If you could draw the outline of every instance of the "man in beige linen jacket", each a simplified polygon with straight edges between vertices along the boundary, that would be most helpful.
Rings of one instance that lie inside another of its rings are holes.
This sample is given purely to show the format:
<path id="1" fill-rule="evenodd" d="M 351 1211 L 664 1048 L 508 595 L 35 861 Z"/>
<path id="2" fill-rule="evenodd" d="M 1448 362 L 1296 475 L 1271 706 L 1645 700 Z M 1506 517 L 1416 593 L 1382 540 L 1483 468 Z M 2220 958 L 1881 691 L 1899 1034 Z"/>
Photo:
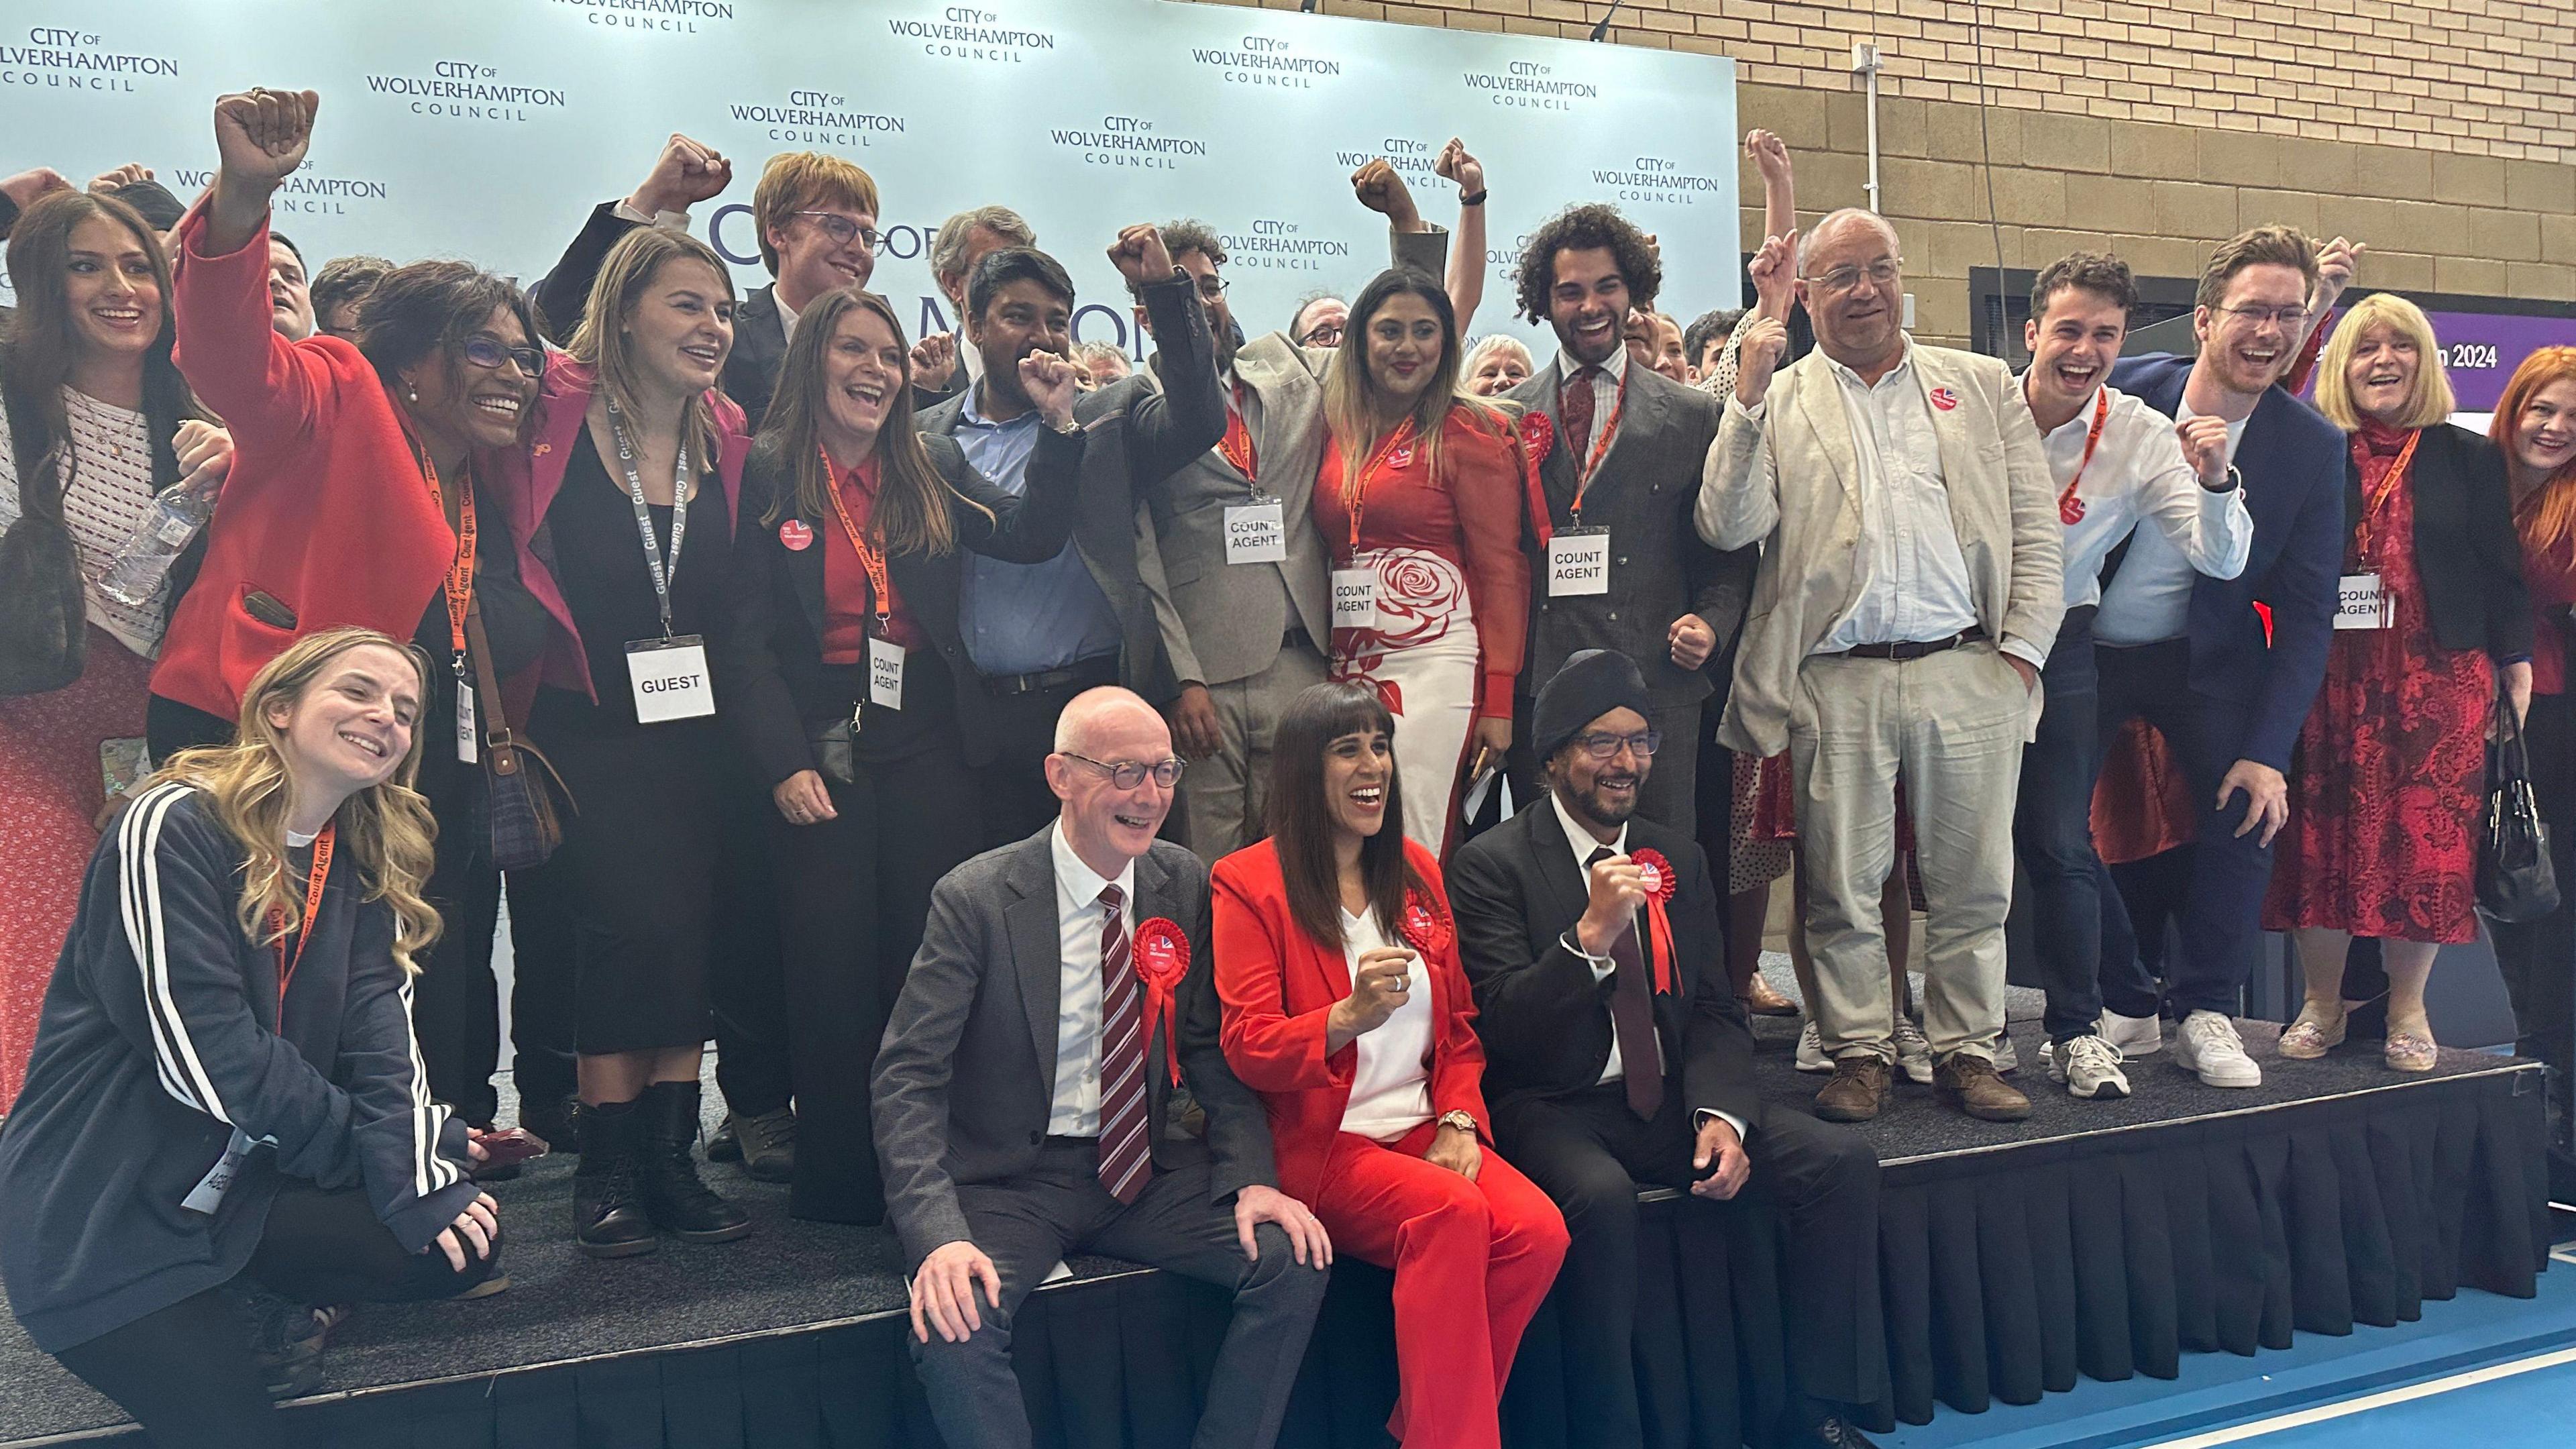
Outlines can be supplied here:
<path id="1" fill-rule="evenodd" d="M 1994 1072 L 2003 1023 L 2004 929 L 2012 877 L 2011 827 L 2020 755 L 2038 679 L 2063 613 L 2060 534 L 2048 467 L 2022 394 L 2002 361 L 1914 343 L 1901 329 L 1902 267 L 1895 230 L 1875 214 L 1851 209 L 1827 216 L 1802 244 L 1768 242 L 1756 267 L 1798 265 L 1797 291 L 1816 328 L 1818 350 L 1772 376 L 1788 339 L 1776 321 L 1753 324 L 1734 396 L 1707 462 L 1694 521 L 1713 548 L 1765 545 L 1720 742 L 1760 757 L 1790 751 L 1808 892 L 1807 931 L 1819 988 L 1809 1008 L 1836 1073 L 1818 1097 L 1818 1116 L 1847 1122 L 1875 1116 L 1888 1088 L 1894 1019 L 1878 900 L 1896 858 L 1896 786 L 1904 783 L 1927 900 L 1925 1020 L 1940 1094 L 1980 1118 L 2017 1120 L 2029 1104 Z"/>

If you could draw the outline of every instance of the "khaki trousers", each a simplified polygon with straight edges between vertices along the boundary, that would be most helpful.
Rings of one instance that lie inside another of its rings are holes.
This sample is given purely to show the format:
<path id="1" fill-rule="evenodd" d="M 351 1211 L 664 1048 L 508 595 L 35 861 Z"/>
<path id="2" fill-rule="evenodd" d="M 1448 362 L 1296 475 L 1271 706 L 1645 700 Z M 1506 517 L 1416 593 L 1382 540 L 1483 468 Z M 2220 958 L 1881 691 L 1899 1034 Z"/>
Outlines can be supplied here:
<path id="1" fill-rule="evenodd" d="M 1303 689 L 1327 681 L 1324 655 L 1312 647 L 1283 648 L 1267 670 L 1244 679 L 1208 687 L 1220 725 L 1222 748 L 1216 756 L 1190 761 L 1181 781 L 1179 799 L 1186 845 L 1209 864 L 1262 838 L 1271 768 L 1271 747 L 1277 724 L 1289 703 Z"/>

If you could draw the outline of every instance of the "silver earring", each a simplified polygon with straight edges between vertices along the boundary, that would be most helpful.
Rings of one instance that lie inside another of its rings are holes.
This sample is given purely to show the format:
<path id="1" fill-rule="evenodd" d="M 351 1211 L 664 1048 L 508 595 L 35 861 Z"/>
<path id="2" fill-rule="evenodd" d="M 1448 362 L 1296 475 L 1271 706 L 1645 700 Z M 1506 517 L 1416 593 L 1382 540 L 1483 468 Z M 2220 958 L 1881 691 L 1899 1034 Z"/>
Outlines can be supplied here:
<path id="1" fill-rule="evenodd" d="M 407 398 L 408 402 L 414 405 L 418 404 L 419 400 L 416 387 L 407 387 Z"/>

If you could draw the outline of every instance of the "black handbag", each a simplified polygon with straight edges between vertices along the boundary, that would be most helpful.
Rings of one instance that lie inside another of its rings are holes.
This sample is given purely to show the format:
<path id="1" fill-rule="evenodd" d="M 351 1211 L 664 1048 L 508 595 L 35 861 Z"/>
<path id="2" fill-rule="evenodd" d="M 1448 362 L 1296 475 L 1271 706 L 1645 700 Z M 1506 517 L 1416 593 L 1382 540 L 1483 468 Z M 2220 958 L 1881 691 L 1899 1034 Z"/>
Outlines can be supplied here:
<path id="1" fill-rule="evenodd" d="M 2548 825 L 2540 817 L 2531 780 L 2526 740 L 2509 698 L 2499 693 L 2495 711 L 2495 743 L 2490 762 L 2488 799 L 2482 827 L 2475 885 L 2478 910 L 2492 921 L 2509 924 L 2527 923 L 2547 915 L 2558 908 L 2560 898 L 2550 851 Z"/>
<path id="2" fill-rule="evenodd" d="M 562 843 L 562 814 L 579 808 L 556 769 L 535 746 L 517 738 L 507 723 L 499 684 L 491 664 L 491 652 L 480 617 L 478 600 L 469 599 L 466 622 L 469 653 L 474 662 L 477 684 L 478 725 L 483 731 L 482 761 L 487 777 L 486 824 L 494 865 L 501 870 L 529 869 L 544 863 Z"/>
<path id="3" fill-rule="evenodd" d="M 87 639 L 86 601 L 74 543 L 63 520 L 63 500 L 69 485 L 62 477 L 61 460 L 71 447 L 68 438 L 58 440 L 54 448 L 37 450 L 30 443 L 38 435 L 13 389 L 4 401 L 18 475 L 20 517 L 0 535 L 0 696 L 22 696 L 62 689 L 79 679 L 84 670 Z"/>

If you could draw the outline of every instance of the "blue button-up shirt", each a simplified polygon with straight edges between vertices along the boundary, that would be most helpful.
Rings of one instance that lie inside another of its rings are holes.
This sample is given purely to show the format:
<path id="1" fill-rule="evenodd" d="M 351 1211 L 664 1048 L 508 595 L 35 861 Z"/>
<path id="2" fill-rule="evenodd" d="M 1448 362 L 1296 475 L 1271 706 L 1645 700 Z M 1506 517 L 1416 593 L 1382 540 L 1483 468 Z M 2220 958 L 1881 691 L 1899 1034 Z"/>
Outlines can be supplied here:
<path id="1" fill-rule="evenodd" d="M 970 660 L 986 676 L 1011 676 L 1052 671 L 1119 650 L 1122 637 L 1117 615 L 1074 546 L 1069 545 L 1053 559 L 1036 565 L 1014 564 L 972 554 L 966 557 L 960 606 L 960 629 Z M 978 411 L 984 384 L 979 380 L 968 393 L 954 436 L 969 462 L 994 485 L 1015 496 L 1025 492 L 1027 468 L 1044 422 L 1034 410 L 1008 422 L 990 422 Z"/>

